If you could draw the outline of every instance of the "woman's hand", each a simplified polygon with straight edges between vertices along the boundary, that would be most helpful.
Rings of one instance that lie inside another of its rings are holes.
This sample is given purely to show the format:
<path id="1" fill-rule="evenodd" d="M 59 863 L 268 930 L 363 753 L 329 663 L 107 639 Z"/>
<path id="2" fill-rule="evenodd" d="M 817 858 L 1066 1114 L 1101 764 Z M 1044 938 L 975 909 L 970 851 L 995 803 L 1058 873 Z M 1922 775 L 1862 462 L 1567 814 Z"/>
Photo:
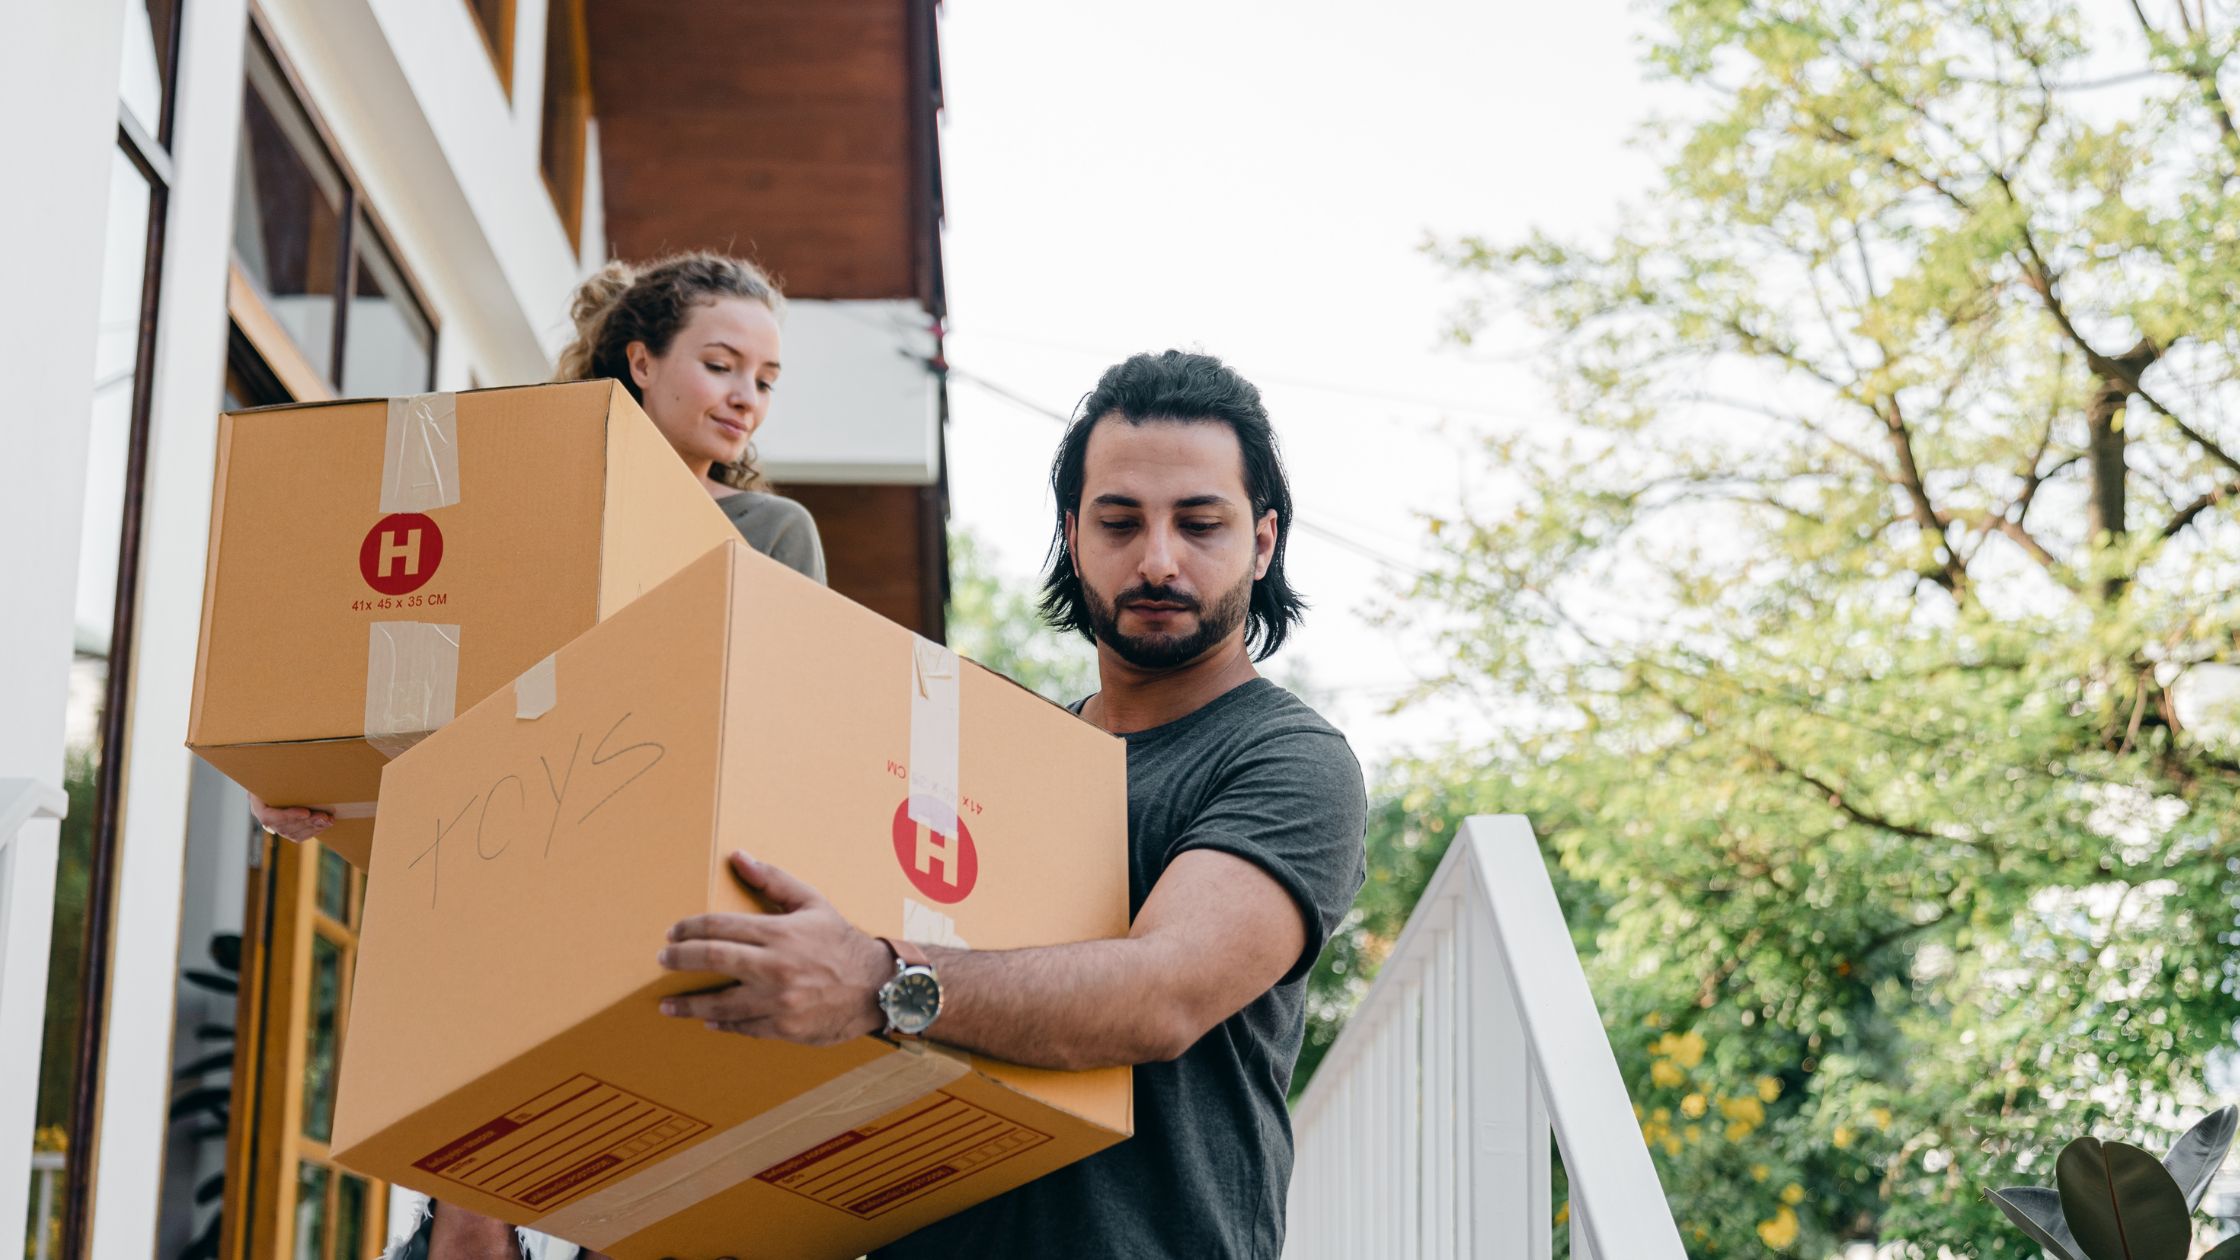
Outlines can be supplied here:
<path id="1" fill-rule="evenodd" d="M 300 807 L 281 807 L 269 805 L 251 792 L 248 798 L 252 814 L 259 825 L 267 831 L 295 842 L 307 841 L 317 836 L 330 827 L 334 821 L 332 816 L 322 811 Z"/>

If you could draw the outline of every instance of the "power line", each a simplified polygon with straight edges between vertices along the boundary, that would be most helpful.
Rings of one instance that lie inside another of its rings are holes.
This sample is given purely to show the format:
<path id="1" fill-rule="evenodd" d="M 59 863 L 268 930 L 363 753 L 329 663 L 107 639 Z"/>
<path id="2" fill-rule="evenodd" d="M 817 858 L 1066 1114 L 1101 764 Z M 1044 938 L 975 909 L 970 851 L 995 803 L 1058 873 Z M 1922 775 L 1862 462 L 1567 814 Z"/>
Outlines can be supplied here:
<path id="1" fill-rule="evenodd" d="M 1411 563 L 1386 554 L 1362 543 L 1350 536 L 1317 523 L 1295 517 L 1291 526 L 1300 532 L 1312 535 L 1394 571 L 1417 580 L 1424 580 L 1431 576 L 1429 572 Z M 979 375 L 950 365 L 929 365 L 929 369 L 943 372 L 947 378 L 977 387 L 1024 410 L 1061 425 L 1071 424 L 1070 417 Z"/>
<path id="2" fill-rule="evenodd" d="M 1257 372 L 1252 375 L 1256 382 L 1288 386 L 1294 388 L 1517 423 L 1531 423 L 1531 417 L 1470 401 L 1376 389 L 1339 382 Z M 1092 359 L 1110 359 L 1110 351 L 1073 343 L 1068 343 L 1010 333 L 981 330 L 965 334 L 1069 353 Z"/>

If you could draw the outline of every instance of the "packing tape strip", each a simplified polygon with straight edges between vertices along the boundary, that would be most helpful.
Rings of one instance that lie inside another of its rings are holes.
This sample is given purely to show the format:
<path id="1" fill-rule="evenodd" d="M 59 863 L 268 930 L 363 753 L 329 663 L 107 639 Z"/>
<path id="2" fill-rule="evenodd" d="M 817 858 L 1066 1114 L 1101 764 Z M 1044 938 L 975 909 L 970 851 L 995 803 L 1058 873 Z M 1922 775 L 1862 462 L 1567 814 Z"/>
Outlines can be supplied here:
<path id="1" fill-rule="evenodd" d="M 533 720 L 541 717 L 557 705 L 556 654 L 547 656 L 522 674 L 515 682 L 516 716 L 517 720 Z"/>
<path id="2" fill-rule="evenodd" d="M 364 726 L 365 741 L 388 758 L 395 758 L 455 716 L 460 634 L 458 625 L 403 621 L 377 621 L 370 624 Z"/>
<path id="3" fill-rule="evenodd" d="M 958 756 L 961 670 L 957 654 L 945 647 L 914 635 L 911 665 L 908 817 L 938 834 L 954 837 L 958 830 L 959 788 Z"/>
<path id="4" fill-rule="evenodd" d="M 396 513 L 420 513 L 458 503 L 460 496 L 455 395 L 449 392 L 389 399 L 379 510 L 385 515 Z"/>
<path id="5" fill-rule="evenodd" d="M 602 1251 L 696 1203 L 746 1181 L 767 1168 L 881 1116 L 960 1077 L 969 1070 L 967 1063 L 931 1047 L 915 1045 L 899 1048 L 559 1210 L 529 1223 L 532 1228 Z"/>

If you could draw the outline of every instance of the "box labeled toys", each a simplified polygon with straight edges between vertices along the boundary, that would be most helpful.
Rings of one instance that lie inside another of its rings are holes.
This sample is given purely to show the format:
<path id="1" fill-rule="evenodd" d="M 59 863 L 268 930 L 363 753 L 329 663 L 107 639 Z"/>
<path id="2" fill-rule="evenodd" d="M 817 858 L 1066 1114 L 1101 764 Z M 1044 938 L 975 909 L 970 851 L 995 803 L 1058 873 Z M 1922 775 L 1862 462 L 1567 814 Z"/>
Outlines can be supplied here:
<path id="1" fill-rule="evenodd" d="M 254 409 L 222 417 L 202 622 L 188 743 L 205 760 L 270 803 L 328 809 L 338 820 L 320 839 L 363 868 L 380 772 L 390 758 L 737 531 L 621 386 L 602 381 Z"/>
<path id="2" fill-rule="evenodd" d="M 741 849 L 808 882 L 865 933 L 997 950 L 1125 935 L 1129 924 L 1124 744 L 1076 717 L 734 542 L 701 558 L 386 766 L 333 1134 L 335 1157 L 347 1167 L 619 1257 L 851 1257 L 1120 1141 L 1133 1129 L 1129 1069 L 1069 1073 L 1022 1068 L 941 1047 L 869 1036 L 827 1049 L 746 1037 L 659 1014 L 660 998 L 705 989 L 720 978 L 666 972 L 655 961 L 672 923 L 699 912 L 763 910 L 726 864 Z"/>

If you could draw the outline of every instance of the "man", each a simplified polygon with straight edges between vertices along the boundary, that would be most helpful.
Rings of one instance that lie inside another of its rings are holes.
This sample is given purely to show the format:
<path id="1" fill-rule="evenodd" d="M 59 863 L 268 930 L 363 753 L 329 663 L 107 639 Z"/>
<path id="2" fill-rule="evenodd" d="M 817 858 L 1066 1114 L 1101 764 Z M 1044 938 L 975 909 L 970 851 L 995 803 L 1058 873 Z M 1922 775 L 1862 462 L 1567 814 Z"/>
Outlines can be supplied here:
<path id="1" fill-rule="evenodd" d="M 882 1249 L 881 1260 L 939 1257 L 1275 1258 L 1282 1250 L 1292 1147 L 1285 1097 L 1303 1035 L 1305 975 L 1363 883 L 1365 800 L 1359 766 L 1339 732 L 1253 667 L 1279 647 L 1304 607 L 1283 573 L 1293 505 L 1259 392 L 1215 357 L 1171 351 L 1134 357 L 1106 372 L 1067 432 L 1052 471 L 1058 523 L 1042 608 L 1049 620 L 1095 641 L 1102 687 L 1075 711 L 1128 741 L 1131 931 L 1125 939 L 1003 952 L 924 948 L 939 1003 L 905 1002 L 895 952 L 847 924 L 815 891 L 780 870 L 736 854 L 733 868 L 777 908 L 773 915 L 705 915 L 676 924 L 661 961 L 672 969 L 730 975 L 735 987 L 664 1002 L 665 1012 L 738 1032 L 821 1045 L 896 1027 L 1014 1063 L 1066 1069 L 1135 1064 L 1135 1137 Z"/>

